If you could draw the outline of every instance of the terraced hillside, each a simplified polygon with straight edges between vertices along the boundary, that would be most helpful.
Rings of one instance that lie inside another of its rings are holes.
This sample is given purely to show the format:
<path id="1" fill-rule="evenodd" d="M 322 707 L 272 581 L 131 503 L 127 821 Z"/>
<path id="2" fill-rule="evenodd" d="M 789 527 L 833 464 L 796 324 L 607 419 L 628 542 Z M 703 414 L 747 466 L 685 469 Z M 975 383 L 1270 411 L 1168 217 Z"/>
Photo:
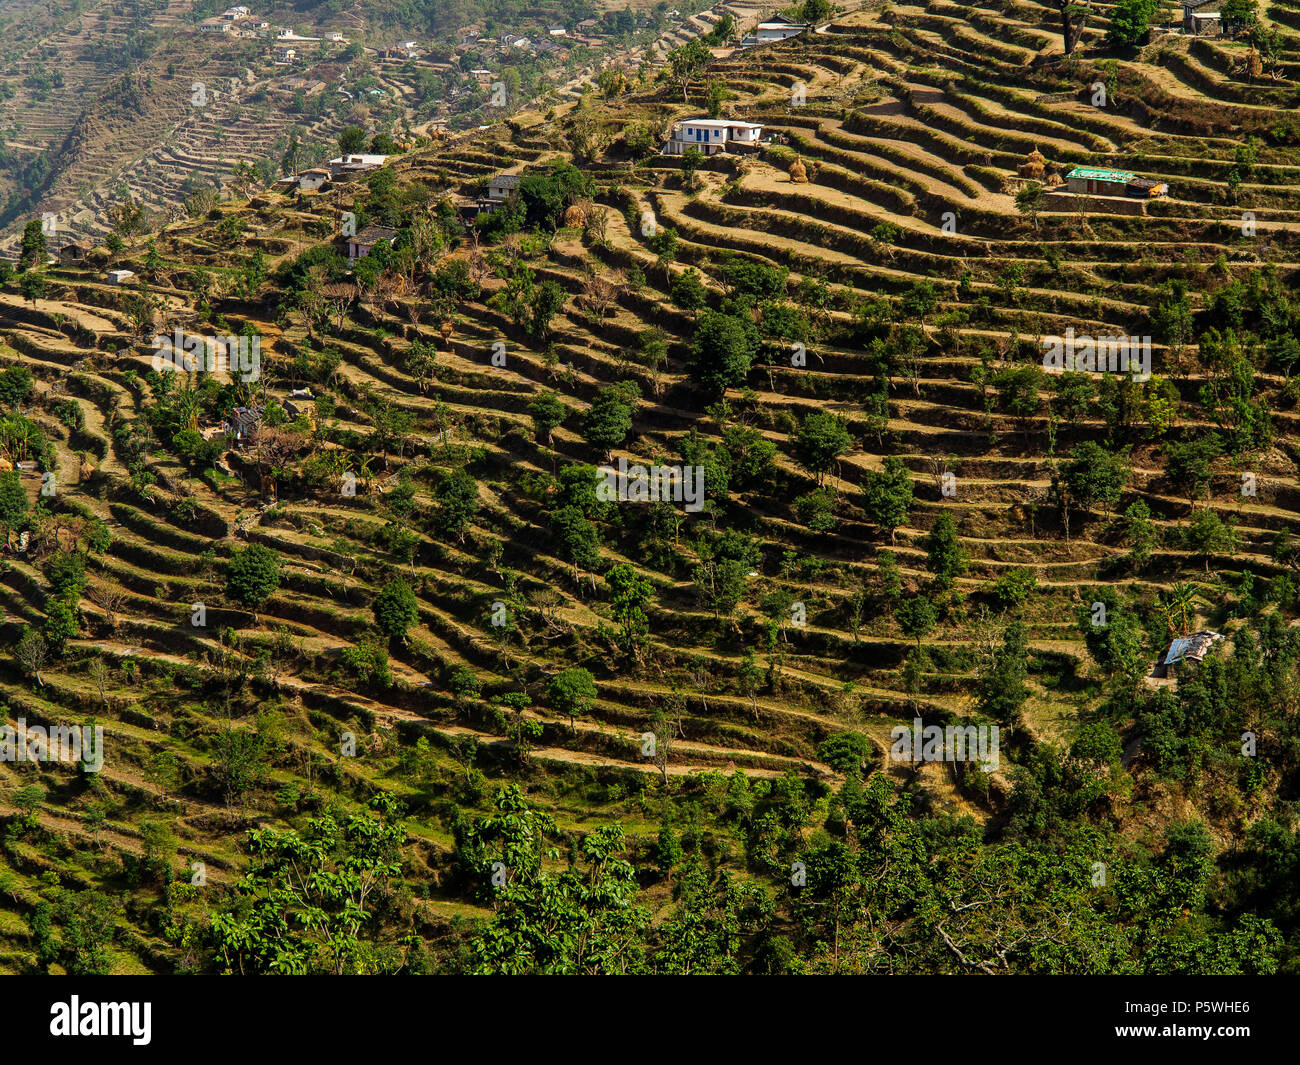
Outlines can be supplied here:
<path id="1" fill-rule="evenodd" d="M 1289 80 L 1254 87 L 1217 72 L 1200 41 L 1166 40 L 1118 57 L 1104 50 L 1105 11 L 1065 59 L 1056 8 L 1022 1 L 964 6 L 938 1 L 859 10 L 800 38 L 533 114 L 401 158 L 362 182 L 292 201 L 268 192 L 72 265 L 27 270 L 0 292 L 2 334 L 0 518 L 6 522 L 4 699 L 12 721 L 103 725 L 103 771 L 1 762 L 0 969 L 69 971 L 1295 972 L 1297 741 L 1296 359 L 1300 144 Z M 658 139 L 711 101 L 727 118 L 761 123 L 772 141 L 755 154 L 661 156 Z M 256 373 L 159 373 L 155 336 L 255 337 Z M 900 758 L 894 729 L 914 723 L 999 730 L 991 761 Z M 1149 375 L 1044 366 L 1054 338 L 1148 338 Z M 703 498 L 644 502 L 605 490 L 618 463 L 704 469 Z M 1081 164 L 1168 182 L 1164 199 L 1071 195 L 1051 183 Z M 1149 676 L 1172 638 L 1220 632 L 1202 663 Z M 521 176 L 509 202 L 467 224 L 460 210 L 499 171 Z M 348 270 L 346 235 L 378 242 Z M 252 407 L 256 424 L 239 443 L 224 429 Z M 136 271 L 125 287 L 102 282 L 105 265 Z M 1270 7 L 1286 56 L 1298 38 Z M 359 933 L 345 902 L 370 912 Z"/>

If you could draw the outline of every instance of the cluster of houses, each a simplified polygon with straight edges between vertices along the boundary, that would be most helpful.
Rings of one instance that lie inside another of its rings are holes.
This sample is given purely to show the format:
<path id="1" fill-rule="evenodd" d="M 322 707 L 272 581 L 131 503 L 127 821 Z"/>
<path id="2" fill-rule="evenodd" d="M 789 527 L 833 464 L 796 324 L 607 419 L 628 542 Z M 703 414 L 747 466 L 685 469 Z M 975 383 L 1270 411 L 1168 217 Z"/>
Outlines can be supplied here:
<path id="1" fill-rule="evenodd" d="M 389 156 L 381 154 L 363 153 L 353 153 L 328 160 L 328 167 L 314 167 L 277 180 L 275 186 L 286 193 L 295 189 L 306 192 L 315 192 L 331 181 L 351 180 L 370 170 L 383 166 Z"/>
<path id="2" fill-rule="evenodd" d="M 324 38 L 298 36 L 290 27 L 274 26 L 267 20 L 253 15 L 248 7 L 241 5 L 228 8 L 219 15 L 202 20 L 198 25 L 199 32 L 223 34 L 244 38 L 268 38 L 273 36 L 276 40 L 319 43 L 324 39 L 334 43 L 347 43 L 342 32 L 333 30 Z"/>

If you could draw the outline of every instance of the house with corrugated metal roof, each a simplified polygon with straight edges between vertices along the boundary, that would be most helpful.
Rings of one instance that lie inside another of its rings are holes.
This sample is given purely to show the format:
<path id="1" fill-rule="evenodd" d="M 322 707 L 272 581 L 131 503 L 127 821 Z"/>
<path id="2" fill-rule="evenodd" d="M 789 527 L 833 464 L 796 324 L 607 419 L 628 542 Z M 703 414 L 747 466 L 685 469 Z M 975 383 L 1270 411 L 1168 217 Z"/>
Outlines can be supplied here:
<path id="1" fill-rule="evenodd" d="M 1222 634 L 1209 630 L 1202 630 L 1191 635 L 1175 638 L 1158 659 L 1153 670 L 1153 676 L 1162 678 L 1167 676 L 1171 666 L 1187 662 L 1200 663 L 1213 644 L 1223 639 Z"/>

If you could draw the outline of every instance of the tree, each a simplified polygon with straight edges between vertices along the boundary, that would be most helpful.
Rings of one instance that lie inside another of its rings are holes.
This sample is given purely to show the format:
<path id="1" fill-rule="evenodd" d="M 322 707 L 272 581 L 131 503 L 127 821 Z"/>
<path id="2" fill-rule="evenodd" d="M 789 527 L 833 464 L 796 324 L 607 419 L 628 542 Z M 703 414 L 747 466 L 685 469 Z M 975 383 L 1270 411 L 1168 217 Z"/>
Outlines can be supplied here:
<path id="1" fill-rule="evenodd" d="M 236 882 L 233 900 L 212 918 L 213 946 L 226 971 L 249 975 L 364 974 L 401 972 L 405 962 L 405 948 L 384 934 L 383 918 L 393 904 L 401 870 L 401 848 L 405 834 L 392 799 L 381 793 L 371 800 L 369 809 L 345 816 L 332 812 L 311 819 L 304 830 L 254 829 L 247 838 L 253 861 L 246 875 Z"/>
<path id="2" fill-rule="evenodd" d="M 1031 693 L 1026 683 L 1028 655 L 1027 634 L 1024 623 L 1017 619 L 1006 626 L 1001 643 L 981 672 L 977 690 L 977 710 L 1003 724 L 1016 724 L 1020 710 Z"/>
<path id="3" fill-rule="evenodd" d="M 633 428 L 633 402 L 639 393 L 635 383 L 630 381 L 602 389 L 583 416 L 583 434 L 588 444 L 604 453 L 607 461 L 614 448 L 623 444 Z"/>
<path id="4" fill-rule="evenodd" d="M 576 506 L 561 506 L 552 512 L 550 526 L 561 556 L 572 563 L 575 581 L 580 569 L 595 570 L 600 562 L 600 537 L 596 528 Z"/>
<path id="5" fill-rule="evenodd" d="M 30 300 L 34 309 L 39 299 L 45 296 L 47 284 L 43 271 L 37 270 L 29 270 L 21 276 L 19 283 L 20 290 L 24 298 Z"/>
<path id="6" fill-rule="evenodd" d="M 634 867 L 622 857 L 625 847 L 623 829 L 617 822 L 586 834 L 576 849 L 579 860 L 556 872 L 543 863 L 560 855 L 552 840 L 558 832 L 552 816 L 532 809 L 517 785 L 507 785 L 496 794 L 491 815 L 455 825 L 457 862 L 492 903 L 495 912 L 469 944 L 472 970 L 479 974 L 604 975 L 639 970 L 643 930 L 649 925 L 649 912 L 636 904 L 637 882 Z"/>
<path id="7" fill-rule="evenodd" d="M 607 571 L 604 578 L 611 594 L 611 613 L 619 628 L 619 638 L 625 653 L 635 657 L 639 656 L 639 648 L 649 629 L 648 618 L 645 609 L 652 597 L 654 586 L 629 563 L 618 563 Z"/>
<path id="8" fill-rule="evenodd" d="M 572 730 L 576 736 L 575 718 L 589 713 L 597 692 L 592 674 L 584 668 L 577 667 L 564 670 L 551 679 L 547 689 L 548 700 L 553 710 L 569 717 Z"/>
<path id="9" fill-rule="evenodd" d="M 897 528 L 906 522 L 913 500 L 914 489 L 911 476 L 901 458 L 892 456 L 885 458 L 883 471 L 868 471 L 863 485 L 864 509 L 869 519 L 889 535 L 891 546 L 895 541 Z"/>
<path id="10" fill-rule="evenodd" d="M 823 482 L 824 476 L 834 467 L 839 457 L 851 449 L 853 441 L 844 418 L 836 414 L 823 411 L 814 411 L 806 416 L 794 439 L 792 449 L 796 458 L 808 472 L 815 474 L 819 487 Z"/>
<path id="11" fill-rule="evenodd" d="M 705 69 L 713 57 L 708 48 L 699 37 L 692 39 L 687 43 L 671 51 L 668 56 L 668 61 L 671 77 L 681 87 L 683 103 L 687 101 L 691 81 Z"/>
<path id="12" fill-rule="evenodd" d="M 1058 10 L 1062 29 L 1064 52 L 1067 56 L 1071 55 L 1077 46 L 1091 11 L 1091 0 L 1080 3 L 1076 0 L 1052 0 Z"/>
<path id="13" fill-rule="evenodd" d="M 1220 9 L 1221 22 L 1226 33 L 1233 33 L 1243 28 L 1253 25 L 1258 19 L 1258 7 L 1257 0 L 1223 0 Z"/>
<path id="14" fill-rule="evenodd" d="M 212 738 L 213 754 L 210 771 L 213 781 L 222 790 L 227 807 L 248 791 L 261 785 L 265 781 L 267 771 L 266 758 L 267 754 L 265 737 L 256 730 L 245 727 L 225 727 Z"/>
<path id="15" fill-rule="evenodd" d="M 669 292 L 673 304 L 683 310 L 694 312 L 701 310 L 707 305 L 707 291 L 696 268 L 690 267 L 679 274 L 673 279 Z"/>
<path id="16" fill-rule="evenodd" d="M 16 469 L 0 473 L 0 524 L 5 530 L 7 540 L 12 531 L 21 527 L 26 521 L 29 504 L 26 490 L 22 484 L 20 474 Z"/>
<path id="17" fill-rule="evenodd" d="M 568 415 L 568 409 L 553 391 L 543 391 L 529 404 L 528 409 L 533 421 L 538 441 L 549 446 L 552 442 L 552 436 L 554 429 L 562 425 Z"/>
<path id="18" fill-rule="evenodd" d="M 478 512 L 479 506 L 478 485 L 473 476 L 465 469 L 458 469 L 444 475 L 434 487 L 433 494 L 434 510 L 430 519 L 435 530 L 440 536 L 453 537 L 463 543 L 468 526 Z"/>
<path id="19" fill-rule="evenodd" d="M 729 387 L 742 384 L 747 376 L 760 344 L 760 337 L 756 326 L 751 318 L 709 311 L 700 316 L 695 330 L 688 365 L 688 369 L 694 381 L 708 392 L 719 396 Z"/>
<path id="20" fill-rule="evenodd" d="M 1018 211 L 1029 218 L 1035 229 L 1038 229 L 1038 214 L 1043 209 L 1046 198 L 1043 187 L 1037 181 L 1028 181 L 1015 195 L 1015 204 Z"/>
<path id="21" fill-rule="evenodd" d="M 1191 441 L 1181 442 L 1170 442 L 1166 447 L 1167 462 L 1165 472 L 1170 484 L 1188 499 L 1190 507 L 1197 499 L 1207 494 L 1213 477 L 1213 464 L 1222 452 L 1217 437 L 1206 435 Z"/>
<path id="22" fill-rule="evenodd" d="M 943 589 L 950 587 L 954 578 L 967 570 L 967 555 L 960 545 L 955 523 L 949 514 L 944 513 L 937 518 L 927 538 L 928 566 L 935 575 L 936 584 Z"/>
<path id="23" fill-rule="evenodd" d="M 361 126 L 350 125 L 343 128 L 337 139 L 339 150 L 345 155 L 365 152 L 366 136 L 365 131 Z"/>
<path id="24" fill-rule="evenodd" d="M 1150 22 L 1157 12 L 1159 7 L 1158 0 L 1119 0 L 1112 9 L 1107 36 L 1108 43 L 1115 48 L 1130 48 L 1142 43 L 1146 38 L 1150 30 Z"/>
<path id="25" fill-rule="evenodd" d="M 916 639 L 918 648 L 922 638 L 933 630 L 937 622 L 937 611 L 933 602 L 925 595 L 917 595 L 904 600 L 898 605 L 895 615 L 901 630 L 905 636 Z"/>
<path id="26" fill-rule="evenodd" d="M 276 551 L 264 545 L 256 544 L 233 551 L 227 567 L 227 594 L 236 601 L 254 611 L 255 620 L 258 609 L 279 589 L 281 578 L 281 563 Z"/>
<path id="27" fill-rule="evenodd" d="M 21 273 L 31 267 L 44 267 L 48 254 L 47 240 L 41 220 L 33 219 L 26 223 L 22 235 L 17 270 Z"/>
<path id="28" fill-rule="evenodd" d="M 49 660 L 49 648 L 44 638 L 32 628 L 27 627 L 15 646 L 14 657 L 23 674 L 35 680 L 37 684 L 43 686 L 41 671 Z"/>
<path id="29" fill-rule="evenodd" d="M 1184 534 L 1187 546 L 1196 553 L 1203 555 L 1205 572 L 1209 572 L 1210 557 L 1217 553 L 1234 554 L 1237 546 L 1237 536 L 1231 525 L 1222 521 L 1211 509 L 1204 508 L 1194 513 Z"/>
<path id="30" fill-rule="evenodd" d="M 1069 461 L 1065 468 L 1065 480 L 1071 497 L 1086 509 L 1102 503 L 1109 509 L 1119 498 L 1128 479 L 1129 471 L 1123 457 L 1114 453 L 1092 441 L 1085 441 L 1071 450 Z"/>
<path id="31" fill-rule="evenodd" d="M 372 603 L 372 611 L 377 625 L 390 640 L 405 642 L 408 630 L 418 622 L 419 616 L 418 602 L 412 589 L 402 579 L 395 579 L 386 583 Z"/>

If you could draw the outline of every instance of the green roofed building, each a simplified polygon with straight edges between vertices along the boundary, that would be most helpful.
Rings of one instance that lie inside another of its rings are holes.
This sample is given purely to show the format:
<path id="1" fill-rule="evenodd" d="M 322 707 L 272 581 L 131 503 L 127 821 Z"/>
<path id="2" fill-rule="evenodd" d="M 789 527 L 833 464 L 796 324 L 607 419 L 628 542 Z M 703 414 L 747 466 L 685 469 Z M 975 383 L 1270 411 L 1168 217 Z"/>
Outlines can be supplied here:
<path id="1" fill-rule="evenodd" d="M 1067 174 L 1067 186 L 1070 192 L 1099 195 L 1126 195 L 1128 183 L 1136 176 L 1131 172 L 1097 167 L 1076 167 Z"/>
<path id="2" fill-rule="evenodd" d="M 1165 195 L 1168 190 L 1164 183 L 1138 177 L 1132 172 L 1109 168 L 1080 166 L 1071 170 L 1066 177 L 1068 191 L 1079 194 L 1121 196 L 1148 198 Z"/>

